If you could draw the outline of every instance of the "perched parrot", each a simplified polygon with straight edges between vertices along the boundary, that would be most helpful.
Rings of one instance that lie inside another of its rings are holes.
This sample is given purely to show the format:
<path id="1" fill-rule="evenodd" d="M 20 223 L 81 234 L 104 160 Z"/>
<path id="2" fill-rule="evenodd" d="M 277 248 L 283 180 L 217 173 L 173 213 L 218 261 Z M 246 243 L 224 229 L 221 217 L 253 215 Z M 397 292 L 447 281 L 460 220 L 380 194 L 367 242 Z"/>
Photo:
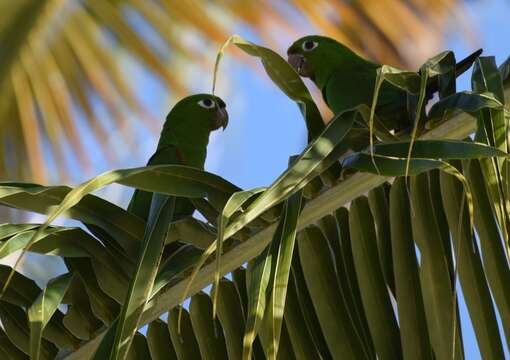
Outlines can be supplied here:
<path id="1" fill-rule="evenodd" d="M 300 75 L 311 79 L 321 91 L 325 101 L 334 114 L 338 114 L 345 110 L 349 109 L 361 104 L 371 106 L 376 78 L 376 71 L 381 65 L 368 61 L 334 39 L 322 36 L 305 36 L 293 43 L 288 50 L 288 61 Z M 376 112 L 388 129 L 406 129 L 411 123 L 407 110 L 408 102 L 407 94 L 402 90 L 385 81 L 380 89 Z M 481 53 L 481 48 L 456 64 L 456 77 L 467 70 Z M 437 90 L 438 83 L 431 78 L 427 87 L 426 101 L 430 99 Z"/>
<path id="2" fill-rule="evenodd" d="M 155 153 L 150 158 L 147 165 L 179 164 L 203 169 L 206 158 L 207 147 L 210 133 L 220 128 L 226 129 L 228 122 L 228 116 L 225 103 L 218 97 L 208 94 L 196 94 L 180 100 L 171 110 L 166 118 Z M 152 193 L 136 189 L 128 206 L 129 212 L 147 221 L 152 199 Z M 191 215 L 195 208 L 188 199 L 178 199 L 175 206 L 174 215 L 174 220 Z"/>

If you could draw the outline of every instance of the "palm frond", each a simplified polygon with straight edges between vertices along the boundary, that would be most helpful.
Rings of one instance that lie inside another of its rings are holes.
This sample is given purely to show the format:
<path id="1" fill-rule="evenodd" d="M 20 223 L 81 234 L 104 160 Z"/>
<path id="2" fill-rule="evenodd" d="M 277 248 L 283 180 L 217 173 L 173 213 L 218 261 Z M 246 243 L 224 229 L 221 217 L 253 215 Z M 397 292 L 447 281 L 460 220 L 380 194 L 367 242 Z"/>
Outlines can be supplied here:
<path id="1" fill-rule="evenodd" d="M 283 58 L 270 49 L 233 37 L 228 41 L 264 61 L 264 70 L 285 94 L 303 106 L 303 114 L 311 132 L 317 130 L 309 145 L 269 187 L 243 191 L 216 175 L 185 166 L 167 165 L 109 171 L 72 189 L 65 186 L 49 187 L 24 183 L 3 183 L 0 187 L 0 204 L 50 215 L 43 225 L 5 224 L 0 226 L 0 258 L 19 250 L 59 256 L 65 260 L 69 276 L 50 282 L 42 294 L 53 293 L 58 302 L 30 301 L 36 307 L 25 314 L 18 295 L 29 281 L 12 269 L 2 267 L 3 300 L 10 303 L 0 314 L 10 344 L 24 352 L 49 356 L 81 341 L 68 336 L 68 332 L 86 335 L 68 320 L 69 328 L 64 323 L 65 314 L 55 311 L 62 300 L 73 306 L 77 305 L 64 294 L 76 284 L 71 275 L 84 282 L 94 319 L 88 325 L 104 323 L 106 334 L 91 337 L 69 356 L 82 356 L 85 351 L 97 358 L 149 351 L 145 338 L 135 330 L 215 281 L 212 303 L 204 293 L 190 308 L 190 316 L 178 321 L 197 333 L 189 339 L 204 357 L 211 352 L 225 355 L 227 347 L 214 314 L 219 313 L 220 277 L 233 270 L 236 282 L 246 284 L 245 311 L 246 334 L 243 343 L 243 358 L 250 358 L 260 345 L 269 358 L 278 352 L 292 358 L 297 338 L 307 337 L 295 329 L 296 318 L 309 319 L 310 351 L 323 354 L 397 358 L 424 348 L 442 357 L 461 357 L 463 347 L 459 324 L 456 279 L 460 281 L 482 353 L 488 358 L 502 357 L 502 343 L 489 290 L 491 285 L 506 334 L 509 272 L 505 250 L 508 245 L 508 227 L 506 159 L 508 115 L 504 107 L 507 63 L 498 68 L 493 58 L 478 58 L 472 75 L 473 92 L 454 93 L 454 86 L 425 115 L 428 127 L 441 123 L 419 139 L 376 143 L 371 149 L 348 154 L 342 161 L 343 169 L 362 171 L 340 181 L 331 172 L 327 183 L 325 173 L 345 152 L 344 138 L 358 117 L 370 124 L 370 109 L 363 105 L 335 116 L 321 133 L 315 127 L 321 119 L 317 107 L 300 78 Z M 158 193 L 164 215 L 172 212 L 165 195 L 191 198 L 213 225 L 201 224 L 198 220 L 171 223 L 172 236 L 167 237 L 168 219 L 145 224 L 155 230 L 144 231 L 144 222 L 115 205 L 89 193 L 114 182 Z M 454 57 L 442 54 L 427 61 L 422 75 L 392 72 L 392 80 L 415 93 L 420 76 L 426 79 L 430 68 L 451 63 Z M 289 332 L 284 318 L 288 286 L 309 308 L 293 309 L 294 322 L 289 319 Z M 50 226 L 53 219 L 64 213 L 82 222 L 88 231 Z M 420 289 L 409 286 L 408 278 L 392 271 L 393 266 L 409 266 L 409 272 L 420 278 Z M 318 179 L 321 187 L 309 196 L 301 212 L 301 189 Z M 382 184 L 393 176 L 413 175 L 408 183 Z M 420 250 L 419 266 L 409 243 L 402 235 L 407 233 Z M 399 297 L 403 284 L 413 292 L 412 304 Z M 162 249 L 178 240 L 185 244 L 170 255 Z M 487 279 L 482 258 L 490 256 L 498 261 L 487 269 Z M 481 250 L 477 250 L 473 228 L 479 225 Z M 238 269 L 248 261 L 246 280 L 241 281 Z M 464 138 L 476 129 L 476 141 L 459 141 L 454 138 Z M 497 234 L 500 227 L 502 239 L 489 241 L 487 233 Z M 480 216 L 474 201 L 491 210 Z M 400 346 L 400 338 L 424 340 Z M 40 311 L 57 317 L 50 319 L 33 315 Z M 141 251 L 145 252 L 135 267 L 132 259 Z M 396 295 L 399 322 L 391 302 Z M 402 217 L 402 209 L 409 208 L 412 216 Z M 273 215 L 283 201 L 281 217 Z M 467 120 L 477 115 L 477 127 Z M 426 319 L 424 324 L 413 324 L 414 319 Z M 292 251 L 297 233 L 297 253 Z M 488 184 L 475 181 L 484 176 Z M 213 349 L 207 345 L 214 336 Z M 407 154 L 413 143 L 412 158 Z M 351 202 L 349 210 L 341 207 Z M 216 250 L 217 260 L 210 258 Z M 148 236 L 152 241 L 140 241 Z"/>

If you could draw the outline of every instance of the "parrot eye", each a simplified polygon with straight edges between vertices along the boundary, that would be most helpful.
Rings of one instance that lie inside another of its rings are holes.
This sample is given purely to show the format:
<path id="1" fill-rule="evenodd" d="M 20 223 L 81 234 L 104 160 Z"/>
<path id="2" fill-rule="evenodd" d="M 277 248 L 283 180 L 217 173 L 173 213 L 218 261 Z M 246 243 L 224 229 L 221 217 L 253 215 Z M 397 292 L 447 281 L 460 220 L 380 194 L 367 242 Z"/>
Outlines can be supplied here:
<path id="1" fill-rule="evenodd" d="M 314 49 L 318 46 L 318 42 L 309 40 L 308 40 L 304 42 L 303 41 L 302 47 L 304 51 L 310 51 Z"/>
<path id="2" fill-rule="evenodd" d="M 216 104 L 214 101 L 208 98 L 204 99 L 203 99 L 199 101 L 198 100 L 198 105 L 206 109 L 210 109 L 215 108 Z"/>

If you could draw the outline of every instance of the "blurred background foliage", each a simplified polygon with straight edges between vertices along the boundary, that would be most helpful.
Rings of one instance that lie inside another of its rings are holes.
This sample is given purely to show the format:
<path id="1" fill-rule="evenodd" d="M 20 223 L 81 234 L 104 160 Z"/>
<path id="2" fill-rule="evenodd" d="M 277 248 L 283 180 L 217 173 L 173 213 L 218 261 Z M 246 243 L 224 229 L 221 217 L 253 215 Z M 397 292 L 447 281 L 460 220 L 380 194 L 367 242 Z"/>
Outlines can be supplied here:
<path id="1" fill-rule="evenodd" d="M 99 158 L 107 163 L 108 168 L 126 166 L 122 158 L 137 158 L 139 139 L 158 136 L 162 120 L 160 108 L 154 108 L 154 98 L 160 98 L 166 109 L 178 98 L 197 89 L 196 79 L 207 79 L 207 87 L 198 86 L 198 91 L 208 91 L 215 54 L 221 43 L 235 31 L 247 31 L 264 43 L 282 52 L 298 36 L 313 32 L 329 35 L 375 60 L 396 66 L 413 68 L 425 58 L 444 47 L 444 32 L 454 25 L 464 38 L 473 39 L 461 0 L 413 0 L 319 1 L 297 0 L 282 1 L 260 0 L 251 1 L 229 0 L 206 1 L 192 0 L 0 0 L 0 38 L 2 46 L 0 61 L 0 180 L 23 180 L 41 183 L 77 182 L 102 170 L 97 164 Z M 233 51 L 232 62 L 243 62 L 250 65 L 250 60 Z M 156 80 L 158 87 L 152 88 L 146 84 L 149 77 Z"/>

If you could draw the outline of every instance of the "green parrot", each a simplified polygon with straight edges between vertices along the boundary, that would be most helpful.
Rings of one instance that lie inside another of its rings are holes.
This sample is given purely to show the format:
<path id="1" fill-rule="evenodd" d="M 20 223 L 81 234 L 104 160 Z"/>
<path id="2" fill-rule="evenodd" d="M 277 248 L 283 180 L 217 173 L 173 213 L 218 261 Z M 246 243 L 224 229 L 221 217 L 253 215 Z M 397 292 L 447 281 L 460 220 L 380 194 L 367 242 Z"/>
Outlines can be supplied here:
<path id="1" fill-rule="evenodd" d="M 337 41 L 327 37 L 314 35 L 302 37 L 291 45 L 287 51 L 289 64 L 293 66 L 300 75 L 311 79 L 321 91 L 326 103 L 335 115 L 361 104 L 371 107 L 376 77 L 376 71 L 381 65 L 368 61 Z M 405 91 L 388 83 L 384 82 L 380 90 L 376 109 L 376 113 L 387 128 L 399 130 L 408 128 L 411 122 L 408 112 L 408 97 Z M 481 53 L 481 48 L 456 64 L 456 78 L 467 70 Z M 438 89 L 437 79 L 431 78 L 427 87 L 426 100 L 429 100 Z"/>
<path id="2" fill-rule="evenodd" d="M 145 232 L 138 251 L 133 275 L 129 281 L 129 287 L 119 315 L 109 327 L 93 357 L 95 359 L 125 358 L 138 325 L 143 308 L 147 302 L 162 258 L 166 260 L 183 245 L 178 241 L 173 241 L 166 246 L 168 223 L 193 215 L 194 207 L 189 199 L 144 191 L 136 189 L 126 210 L 146 221 Z M 206 94 L 197 94 L 182 99 L 172 108 L 166 118 L 156 150 L 149 160 L 147 165 L 179 164 L 200 169 L 204 168 L 210 133 L 222 127 L 226 128 L 228 124 L 228 116 L 225 103 L 217 96 Z"/>
<path id="3" fill-rule="evenodd" d="M 216 96 L 208 94 L 196 94 L 180 100 L 171 110 L 166 118 L 155 153 L 150 158 L 147 165 L 179 164 L 204 169 L 210 132 L 221 128 L 225 129 L 228 124 L 228 115 L 224 101 Z M 152 199 L 152 193 L 136 189 L 126 210 L 147 221 Z M 188 199 L 177 199 L 173 219 L 176 220 L 192 214 L 195 208 Z"/>

